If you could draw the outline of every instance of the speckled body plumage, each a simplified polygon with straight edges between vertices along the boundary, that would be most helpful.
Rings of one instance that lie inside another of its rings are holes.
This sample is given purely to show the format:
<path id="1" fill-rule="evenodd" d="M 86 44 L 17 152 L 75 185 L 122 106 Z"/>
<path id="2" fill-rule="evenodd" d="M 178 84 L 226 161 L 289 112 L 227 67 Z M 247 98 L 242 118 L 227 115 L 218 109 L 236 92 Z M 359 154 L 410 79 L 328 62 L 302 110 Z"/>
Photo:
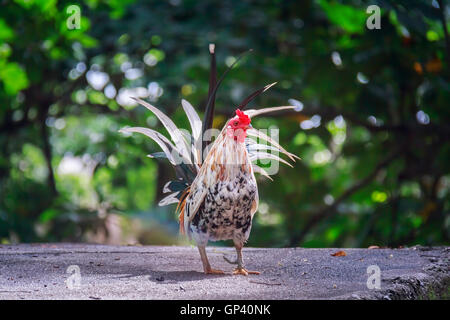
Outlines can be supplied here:
<path id="1" fill-rule="evenodd" d="M 257 185 L 245 145 L 226 135 L 223 130 L 208 154 L 197 178 L 192 185 L 190 194 L 186 200 L 184 221 L 187 233 L 200 245 L 206 245 L 208 241 L 226 240 L 231 239 L 236 243 L 244 244 L 248 239 L 251 229 L 252 219 L 258 204 L 258 194 Z"/>
<path id="2" fill-rule="evenodd" d="M 252 206 L 257 196 L 257 185 L 252 174 L 240 170 L 237 176 L 228 181 L 219 181 L 214 185 L 209 187 L 203 203 L 191 223 L 190 230 L 197 243 L 206 245 L 208 239 L 212 241 L 233 239 L 234 241 L 242 243 L 246 242 L 250 234 L 252 222 Z"/>

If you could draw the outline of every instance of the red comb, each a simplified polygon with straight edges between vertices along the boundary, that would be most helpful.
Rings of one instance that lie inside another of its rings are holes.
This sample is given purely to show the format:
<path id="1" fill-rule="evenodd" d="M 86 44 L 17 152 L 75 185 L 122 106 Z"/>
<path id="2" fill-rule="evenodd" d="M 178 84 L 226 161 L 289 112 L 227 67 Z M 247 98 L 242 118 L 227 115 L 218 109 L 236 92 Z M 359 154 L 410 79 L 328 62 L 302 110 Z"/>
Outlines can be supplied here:
<path id="1" fill-rule="evenodd" d="M 241 123 L 247 125 L 249 125 L 251 121 L 250 117 L 244 113 L 244 112 L 239 109 L 236 110 L 236 115 L 238 116 Z"/>

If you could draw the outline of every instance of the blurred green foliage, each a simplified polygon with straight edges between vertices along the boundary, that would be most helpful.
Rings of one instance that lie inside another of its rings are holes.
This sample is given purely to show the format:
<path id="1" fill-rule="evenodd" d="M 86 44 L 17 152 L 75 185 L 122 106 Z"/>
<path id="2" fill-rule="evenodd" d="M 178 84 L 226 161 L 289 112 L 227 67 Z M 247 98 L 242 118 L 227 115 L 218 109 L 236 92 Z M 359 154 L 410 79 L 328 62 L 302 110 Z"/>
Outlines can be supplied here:
<path id="1" fill-rule="evenodd" d="M 206 1 L 175 0 L 165 1 L 80 1 L 81 16 L 80 29 L 69 29 L 67 23 L 70 1 L 4 0 L 0 12 L 0 241 L 5 242 L 69 241 L 158 244 L 179 243 L 174 207 L 160 208 L 156 206 L 164 184 L 174 175 L 165 163 L 145 157 L 159 148 L 143 136 L 124 137 L 117 130 L 126 125 L 151 127 L 166 132 L 151 113 L 130 101 L 129 95 L 144 97 L 170 115 L 180 127 L 188 128 L 188 123 L 180 106 L 181 97 L 188 100 L 202 112 L 208 88 L 208 43 L 216 43 L 219 73 L 232 63 L 238 54 L 250 48 L 255 50 L 231 72 L 218 93 L 215 126 L 220 127 L 238 102 L 254 90 L 275 81 L 279 84 L 257 99 L 252 106 L 264 107 L 296 103 L 302 111 L 255 119 L 255 128 L 280 127 L 280 144 L 303 158 L 292 169 L 282 165 L 273 183 L 258 177 L 261 201 L 249 242 L 250 246 L 394 246 L 420 244 L 450 244 L 450 154 L 449 7 L 439 0 L 363 1 L 312 0 L 298 1 L 252 1 L 248 0 Z M 381 29 L 366 29 L 367 7 L 375 3 L 381 7 Z"/>

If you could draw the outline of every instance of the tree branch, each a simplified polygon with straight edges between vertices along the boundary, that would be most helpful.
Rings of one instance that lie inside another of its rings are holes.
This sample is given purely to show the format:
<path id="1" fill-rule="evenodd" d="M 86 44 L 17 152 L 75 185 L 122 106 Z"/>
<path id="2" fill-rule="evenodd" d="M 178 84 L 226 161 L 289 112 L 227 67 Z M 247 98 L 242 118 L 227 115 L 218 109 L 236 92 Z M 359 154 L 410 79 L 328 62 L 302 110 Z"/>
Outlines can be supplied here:
<path id="1" fill-rule="evenodd" d="M 379 163 L 371 173 L 363 179 L 356 183 L 348 189 L 332 204 L 319 209 L 316 213 L 312 214 L 312 218 L 306 223 L 302 231 L 298 234 L 291 237 L 289 245 L 294 246 L 303 241 L 304 238 L 313 227 L 314 227 L 321 221 L 332 214 L 341 203 L 358 191 L 362 188 L 368 185 L 378 174 L 382 169 L 390 164 L 395 158 L 399 156 L 401 150 L 397 150 L 399 151 L 394 152 L 387 157 Z"/>
<path id="2" fill-rule="evenodd" d="M 316 114 L 327 120 L 331 120 L 340 115 L 352 123 L 365 127 L 368 130 L 372 132 L 382 132 L 386 131 L 395 132 L 408 132 L 412 131 L 416 132 L 433 133 L 440 133 L 446 135 L 447 137 L 450 136 L 450 125 L 439 125 L 430 123 L 427 125 L 399 124 L 401 125 L 374 125 L 367 121 L 363 120 L 351 113 L 339 110 L 333 107 L 324 107 L 322 108 L 315 108 L 308 110 L 304 110 L 299 112 L 308 116 L 312 116 Z M 291 115 L 295 114 L 294 112 L 290 112 Z"/>
<path id="3" fill-rule="evenodd" d="M 445 5 L 443 0 L 438 0 L 440 15 L 440 17 L 443 28 L 447 53 L 447 61 L 450 66 L 450 40 L 448 32 L 445 14 Z"/>

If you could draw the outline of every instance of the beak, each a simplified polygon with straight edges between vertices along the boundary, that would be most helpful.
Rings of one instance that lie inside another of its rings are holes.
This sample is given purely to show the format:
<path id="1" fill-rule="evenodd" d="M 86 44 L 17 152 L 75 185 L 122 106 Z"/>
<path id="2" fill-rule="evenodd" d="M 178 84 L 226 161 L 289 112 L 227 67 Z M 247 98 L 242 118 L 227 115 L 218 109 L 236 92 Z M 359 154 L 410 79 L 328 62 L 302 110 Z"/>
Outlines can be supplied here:
<path id="1" fill-rule="evenodd" d="M 252 128 L 254 127 L 250 124 L 249 123 L 248 128 L 252 129 L 250 128 Z"/>

